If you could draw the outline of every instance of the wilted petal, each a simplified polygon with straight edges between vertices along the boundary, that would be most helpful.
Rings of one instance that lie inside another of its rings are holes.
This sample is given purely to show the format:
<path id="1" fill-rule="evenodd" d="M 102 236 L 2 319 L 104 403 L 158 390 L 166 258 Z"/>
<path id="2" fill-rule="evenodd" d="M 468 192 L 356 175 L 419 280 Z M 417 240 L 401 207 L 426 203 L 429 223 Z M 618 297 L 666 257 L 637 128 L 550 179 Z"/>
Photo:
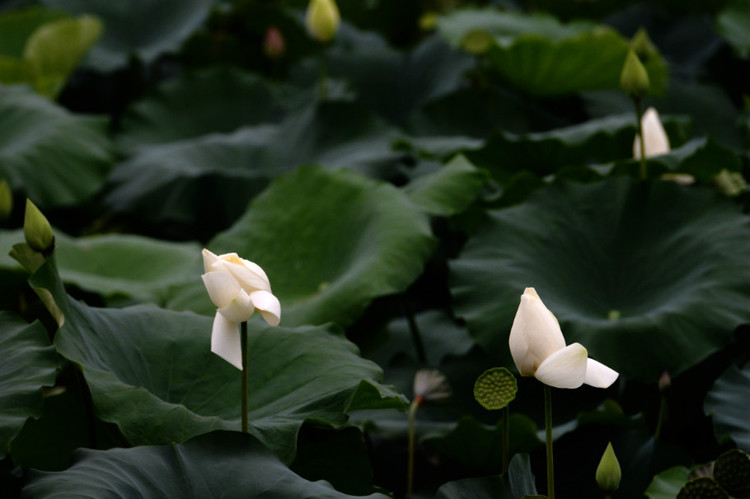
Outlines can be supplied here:
<path id="1" fill-rule="evenodd" d="M 557 321 L 554 316 L 545 306 L 533 288 L 526 288 L 520 303 L 510 332 L 509 345 L 513 359 L 522 376 L 533 376 L 544 360 L 553 353 L 565 347 L 565 341 Z"/>
<path id="2" fill-rule="evenodd" d="M 225 307 L 219 308 L 219 312 L 228 320 L 235 323 L 247 321 L 253 314 L 255 310 L 255 308 L 248 294 L 244 290 L 240 289 L 235 298 Z"/>
<path id="3" fill-rule="evenodd" d="M 426 401 L 431 401 L 436 402 L 445 400 L 451 397 L 452 393 L 450 386 L 444 374 L 437 370 L 433 369 L 421 369 L 416 372 L 413 385 L 413 389 L 415 398 L 420 398 Z"/>
<path id="4" fill-rule="evenodd" d="M 211 341 L 211 351 L 219 356 L 242 371 L 241 352 L 241 342 L 238 324 L 227 320 L 222 314 L 217 311 L 213 323 Z"/>
<path id="5" fill-rule="evenodd" d="M 591 386 L 599 388 L 607 388 L 617 379 L 619 375 L 616 371 L 597 361 L 592 359 L 588 359 L 585 379 L 584 383 Z"/>
<path id="6" fill-rule="evenodd" d="M 260 290 L 253 292 L 249 295 L 253 304 L 267 323 L 272 326 L 277 326 L 280 322 L 280 302 L 273 294 L 267 291 Z"/>
<path id="7" fill-rule="evenodd" d="M 239 284 L 236 280 L 230 273 L 221 271 L 207 273 L 202 275 L 202 279 L 212 301 L 217 308 L 224 308 L 230 305 L 232 302 L 242 290 Z"/>
<path id="8" fill-rule="evenodd" d="M 644 136 L 644 146 L 646 150 L 646 157 L 650 157 L 668 153 L 670 150 L 670 146 L 668 137 L 659 118 L 658 112 L 654 108 L 650 107 L 646 111 L 642 117 L 641 124 Z M 633 147 L 633 155 L 635 159 L 641 159 L 641 151 L 640 136 L 636 135 Z"/>
<path id="9" fill-rule="evenodd" d="M 545 359 L 539 367 L 534 375 L 540 381 L 550 386 L 558 388 L 577 388 L 581 386 L 586 378 L 587 368 L 587 351 L 580 343 L 574 343 L 554 353 Z"/>

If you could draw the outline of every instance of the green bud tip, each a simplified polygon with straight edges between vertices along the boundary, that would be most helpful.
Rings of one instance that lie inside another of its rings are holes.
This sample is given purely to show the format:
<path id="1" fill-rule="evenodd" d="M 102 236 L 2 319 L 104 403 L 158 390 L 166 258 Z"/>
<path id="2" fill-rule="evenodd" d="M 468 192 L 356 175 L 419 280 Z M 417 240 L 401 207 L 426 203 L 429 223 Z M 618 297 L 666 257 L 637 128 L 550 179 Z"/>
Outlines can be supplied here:
<path id="1" fill-rule="evenodd" d="M 636 54 L 634 50 L 630 49 L 626 57 L 622 70 L 620 80 L 621 87 L 625 93 L 634 98 L 640 98 L 648 92 L 650 85 L 648 74 L 644 66 Z"/>
<path id="2" fill-rule="evenodd" d="M 610 442 L 604 452 L 596 471 L 596 481 L 600 488 L 606 492 L 613 493 L 619 486 L 621 479 L 621 469 L 613 449 L 611 442 Z"/>
<path id="3" fill-rule="evenodd" d="M 0 180 L 0 219 L 9 217 L 12 211 L 13 205 L 13 201 L 12 192 L 8 183 L 6 180 Z"/>
<path id="4" fill-rule="evenodd" d="M 643 61 L 648 61 L 650 57 L 656 55 L 657 51 L 650 39 L 645 29 L 640 28 L 633 37 L 630 43 L 631 47 L 638 57 Z"/>
<path id="5" fill-rule="evenodd" d="M 27 244 L 33 249 L 44 254 L 49 254 L 53 250 L 55 238 L 51 227 L 47 219 L 37 207 L 27 198 L 24 225 L 24 233 Z"/>

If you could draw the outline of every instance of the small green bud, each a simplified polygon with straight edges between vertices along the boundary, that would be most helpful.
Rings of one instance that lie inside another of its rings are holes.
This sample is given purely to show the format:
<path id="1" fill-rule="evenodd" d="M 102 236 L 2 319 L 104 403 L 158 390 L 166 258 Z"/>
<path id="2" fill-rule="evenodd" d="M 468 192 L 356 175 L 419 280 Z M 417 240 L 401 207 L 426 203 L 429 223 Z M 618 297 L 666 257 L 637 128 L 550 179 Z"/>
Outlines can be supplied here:
<path id="1" fill-rule="evenodd" d="M 0 180 L 0 219 L 8 218 L 12 212 L 13 204 L 13 199 L 12 192 L 8 183 L 6 180 Z"/>
<path id="2" fill-rule="evenodd" d="M 621 88 L 631 97 L 636 98 L 640 98 L 648 92 L 650 86 L 648 74 L 644 66 L 636 54 L 634 50 L 630 49 L 626 57 L 622 70 L 620 80 Z"/>
<path id="3" fill-rule="evenodd" d="M 747 183 L 741 173 L 737 172 L 731 172 L 726 169 L 722 169 L 717 175 L 714 180 L 719 190 L 729 197 L 734 197 L 744 192 L 747 188 Z"/>
<path id="4" fill-rule="evenodd" d="M 34 250 L 46 255 L 53 251 L 55 238 L 51 227 L 47 219 L 37 207 L 27 198 L 24 225 L 24 233 L 27 244 Z"/>
<path id="5" fill-rule="evenodd" d="M 641 61 L 647 62 L 650 58 L 658 53 L 655 47 L 651 41 L 645 29 L 640 28 L 633 37 L 630 43 L 631 47 Z"/>
<path id="6" fill-rule="evenodd" d="M 337 6 L 335 0 L 310 0 L 306 11 L 305 22 L 308 32 L 312 38 L 323 43 L 328 42 L 333 39 L 338 30 L 340 22 L 340 14 Z"/>
<path id="7" fill-rule="evenodd" d="M 658 388 L 660 392 L 664 392 L 670 388 L 671 386 L 671 378 L 668 373 L 667 371 L 664 371 L 661 376 L 658 382 Z"/>
<path id="8" fill-rule="evenodd" d="M 604 452 L 596 471 L 596 481 L 601 489 L 608 493 L 612 493 L 618 489 L 621 479 L 621 470 L 620 466 L 610 442 Z"/>

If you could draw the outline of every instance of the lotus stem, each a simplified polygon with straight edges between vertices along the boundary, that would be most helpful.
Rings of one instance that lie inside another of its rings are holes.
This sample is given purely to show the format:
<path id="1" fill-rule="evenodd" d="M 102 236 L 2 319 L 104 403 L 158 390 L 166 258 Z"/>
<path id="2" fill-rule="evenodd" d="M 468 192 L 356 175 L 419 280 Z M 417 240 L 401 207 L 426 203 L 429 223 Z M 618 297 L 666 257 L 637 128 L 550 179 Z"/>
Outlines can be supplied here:
<path id="1" fill-rule="evenodd" d="M 407 479 L 407 494 L 411 494 L 413 490 L 414 461 L 415 447 L 415 442 L 416 438 L 415 433 L 415 423 L 416 413 L 422 400 L 421 397 L 417 397 L 411 402 L 408 413 L 408 456 Z"/>
<path id="2" fill-rule="evenodd" d="M 419 328 L 414 316 L 414 312 L 409 299 L 408 295 L 404 295 L 403 305 L 413 343 L 416 351 L 417 357 L 420 363 L 426 364 L 427 360 L 424 345 Z"/>
<path id="3" fill-rule="evenodd" d="M 647 175 L 646 158 L 645 141 L 642 123 L 642 97 L 635 97 L 634 100 L 636 110 L 638 134 L 640 147 L 640 176 L 642 180 L 647 180 Z"/>
<path id="4" fill-rule="evenodd" d="M 664 393 L 660 393 L 660 402 L 659 409 L 657 417 L 657 422 L 654 434 L 654 439 L 658 441 L 660 434 L 665 414 L 666 406 L 666 399 Z"/>
<path id="5" fill-rule="evenodd" d="M 242 365 L 241 386 L 241 428 L 243 433 L 248 433 L 248 365 L 247 342 L 247 322 L 244 320 L 241 324 L 241 361 Z"/>
<path id="6" fill-rule="evenodd" d="M 503 427 L 503 437 L 502 460 L 502 474 L 507 473 L 509 464 L 509 428 L 510 430 L 509 421 L 509 408 L 507 405 L 502 409 Z"/>
<path id="7" fill-rule="evenodd" d="M 546 443 L 547 465 L 547 495 L 548 499 L 554 499 L 554 474 L 553 451 L 552 424 L 551 395 L 551 387 L 545 384 L 544 388 L 545 404 L 545 423 Z"/>

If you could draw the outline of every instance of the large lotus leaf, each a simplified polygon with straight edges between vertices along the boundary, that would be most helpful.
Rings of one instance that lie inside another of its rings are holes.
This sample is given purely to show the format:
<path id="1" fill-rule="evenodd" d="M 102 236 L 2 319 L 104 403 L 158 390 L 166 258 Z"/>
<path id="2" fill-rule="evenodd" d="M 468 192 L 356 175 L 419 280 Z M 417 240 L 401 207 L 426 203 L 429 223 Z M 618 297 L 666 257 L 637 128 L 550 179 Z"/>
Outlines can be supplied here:
<path id="1" fill-rule="evenodd" d="M 645 492 L 645 495 L 650 499 L 674 499 L 679 494 L 680 490 L 688 480 L 690 470 L 683 466 L 675 466 L 664 471 L 655 476 Z"/>
<path id="2" fill-rule="evenodd" d="M 10 312 L 0 311 L 0 322 L 2 329 L 0 336 L 0 349 L 3 353 L 3 361 L 0 365 L 0 407 L 4 408 L 0 414 L 0 458 L 4 458 L 9 452 L 11 443 L 20 431 L 28 418 L 40 416 L 42 405 L 42 386 L 54 386 L 57 370 L 58 360 L 53 348 L 50 344 L 45 327 L 39 322 L 29 324 Z"/>
<path id="3" fill-rule="evenodd" d="M 91 46 L 99 39 L 103 29 L 100 21 L 93 16 L 82 16 L 76 19 L 63 19 L 44 24 L 32 33 L 24 49 L 24 61 L 29 67 L 33 76 L 32 84 L 37 92 L 43 95 L 53 97 L 59 93 L 68 77 L 78 65 Z"/>
<path id="4" fill-rule="evenodd" d="M 518 499 L 527 495 L 531 496 L 537 494 L 534 475 L 531 470 L 530 460 L 528 454 L 516 454 L 510 462 L 507 474 L 500 476 L 493 476 L 481 478 L 471 478 L 447 483 L 440 488 L 435 496 L 435 499 Z"/>
<path id="5" fill-rule="evenodd" d="M 123 3 L 106 0 L 42 0 L 43 5 L 75 14 L 92 14 L 100 18 L 106 27 L 101 41 L 92 49 L 90 61 L 97 69 L 108 71 L 125 65 L 131 55 L 135 54 L 147 62 L 151 62 L 163 53 L 176 50 L 204 21 L 216 0 L 140 0 Z"/>
<path id="6" fill-rule="evenodd" d="M 62 12 L 36 7 L 31 7 L 23 9 L 6 11 L 0 14 L 0 31 L 3 35 L 0 39 L 0 54 L 3 56 L 16 59 L 22 59 L 27 41 L 31 35 L 37 28 L 46 23 L 66 18 L 67 16 Z"/>
<path id="7" fill-rule="evenodd" d="M 432 36 L 423 41 L 411 52 L 404 54 L 391 50 L 386 45 L 370 44 L 363 47 L 355 53 L 345 49 L 331 52 L 330 71 L 333 76 L 352 80 L 362 101 L 393 122 L 399 123 L 412 111 L 429 101 L 456 90 L 462 83 L 464 73 L 474 65 L 473 60 L 468 55 L 449 46 L 438 37 Z"/>
<path id="8" fill-rule="evenodd" d="M 558 95 L 603 88 L 619 88 L 620 73 L 629 48 L 629 42 L 607 27 L 586 22 L 577 22 L 565 25 L 548 15 L 527 15 L 483 9 L 475 11 L 469 10 L 456 12 L 440 20 L 440 28 L 444 35 L 455 44 L 461 44 L 475 51 L 486 52 L 487 60 L 506 80 L 525 92 L 543 96 Z M 660 55 L 656 53 L 644 62 L 651 81 L 651 93 L 660 93 L 664 88 L 667 76 L 666 67 Z"/>
<path id="9" fill-rule="evenodd" d="M 105 120 L 89 117 L 77 116 L 22 87 L 0 87 L 0 177 L 6 178 L 14 191 L 21 191 L 39 206 L 53 206 L 70 205 L 83 201 L 99 190 L 109 170 L 113 160 L 112 148 L 107 136 Z"/>
<path id="10" fill-rule="evenodd" d="M 189 139 L 213 133 L 230 133 L 244 126 L 280 121 L 283 110 L 277 90 L 258 76 L 233 68 L 215 68 L 183 75 L 176 79 L 165 82 L 146 97 L 132 105 L 123 117 L 121 126 L 122 130 L 118 135 L 118 145 L 131 152 L 146 146 Z"/>
<path id="11" fill-rule="evenodd" d="M 226 227 L 240 215 L 251 198 L 265 187 L 270 179 L 302 164 L 317 163 L 330 167 L 349 167 L 377 176 L 391 176 L 400 162 L 400 155 L 390 148 L 395 132 L 359 105 L 342 102 L 328 102 L 317 106 L 312 106 L 290 115 L 280 125 L 262 125 L 242 128 L 231 134 L 214 134 L 147 148 L 117 167 L 110 178 L 113 187 L 105 200 L 116 210 L 140 213 L 145 219 L 177 221 L 187 224 L 209 222 L 217 229 Z"/>
<path id="12" fill-rule="evenodd" d="M 283 499 L 310 498 L 342 499 L 354 497 L 336 491 L 325 482 L 309 482 L 290 470 L 251 435 L 222 431 L 200 436 L 184 443 L 161 446 L 149 446 L 101 451 L 83 449 L 79 451 L 71 467 L 61 472 L 34 472 L 23 491 L 23 497 L 29 499 L 59 497 L 137 497 L 145 499 L 170 498 L 213 498 L 232 499 L 266 497 Z M 383 494 L 371 494 L 369 498 L 387 499 Z"/>
<path id="13" fill-rule="evenodd" d="M 343 326 L 351 324 L 374 298 L 403 291 L 419 276 L 433 246 L 428 216 L 401 191 L 389 184 L 379 182 L 345 170 L 329 170 L 316 167 L 303 167 L 293 173 L 277 178 L 271 186 L 253 201 L 245 215 L 233 226 L 209 242 L 208 247 L 216 253 L 235 252 L 261 265 L 268 274 L 275 294 L 282 303 L 282 323 L 287 325 L 320 324 L 331 321 Z M 187 289 L 178 290 L 169 308 L 189 309 L 213 315 L 211 302 L 207 300 L 200 281 L 196 280 L 196 284 Z"/>
<path id="14" fill-rule="evenodd" d="M 655 381 L 663 371 L 678 374 L 728 343 L 735 326 L 750 320 L 750 313 L 742 298 L 750 294 L 750 263 L 746 257 L 750 238 L 750 219 L 740 214 L 736 206 L 710 189 L 681 187 L 670 182 L 637 182 L 620 178 L 592 184 L 557 182 L 533 195 L 524 205 L 491 212 L 467 243 L 460 257 L 451 263 L 451 286 L 456 312 L 467 320 L 470 332 L 484 348 L 509 364 L 508 334 L 524 287 L 533 286 L 559 321 L 568 343 L 581 342 L 592 356 L 631 378 Z"/>
<path id="15" fill-rule="evenodd" d="M 743 58 L 750 58 L 750 33 L 747 28 L 750 24 L 750 1 L 746 0 L 733 0 L 720 12 L 717 18 L 717 29 L 732 46 L 739 56 Z"/>
<path id="16" fill-rule="evenodd" d="M 211 318 L 188 312 L 173 312 L 150 306 L 109 309 L 93 308 L 69 298 L 64 291 L 53 260 L 49 258 L 29 280 L 40 295 L 50 296 L 65 318 L 55 338 L 55 346 L 61 355 L 80 365 L 90 390 L 97 416 L 104 421 L 115 423 L 132 444 L 158 444 L 183 441 L 193 436 L 217 429 L 236 429 L 239 425 L 240 374 L 234 367 L 210 352 Z M 404 399 L 378 383 L 383 372 L 373 363 L 359 357 L 357 349 L 335 327 L 271 328 L 258 319 L 248 323 L 249 377 L 249 418 L 252 432 L 287 463 L 294 458 L 297 433 L 304 420 L 313 419 L 336 425 L 346 422 L 346 411 L 367 408 L 404 407 Z"/>
<path id="17" fill-rule="evenodd" d="M 452 160 L 435 171 L 416 178 L 406 187 L 406 191 L 414 202 L 425 207 L 429 211 L 435 215 L 448 216 L 460 213 L 476 198 L 487 179 L 485 175 L 480 171 L 463 156 L 457 156 Z"/>
<path id="18" fill-rule="evenodd" d="M 73 284 L 84 290 L 112 298 L 123 297 L 146 301 L 158 302 L 163 299 L 168 288 L 194 278 L 186 273 L 186 269 L 195 268 L 201 260 L 200 252 L 201 248 L 197 243 L 178 243 L 159 240 L 133 235 L 109 234 L 87 237 L 73 238 L 55 229 L 56 246 L 55 252 L 61 278 L 67 284 Z M 14 244 L 24 240 L 23 229 L 9 231 L 0 231 L 0 268 L 20 269 L 19 265 L 7 255 Z"/>
<path id="19" fill-rule="evenodd" d="M 704 408 L 707 413 L 711 414 L 717 436 L 722 437 L 728 436 L 732 438 L 740 449 L 750 453 L 750 429 L 747 424 L 747 417 L 746 402 L 750 393 L 750 363 L 742 369 L 732 366 L 716 381 L 704 400 Z"/>

